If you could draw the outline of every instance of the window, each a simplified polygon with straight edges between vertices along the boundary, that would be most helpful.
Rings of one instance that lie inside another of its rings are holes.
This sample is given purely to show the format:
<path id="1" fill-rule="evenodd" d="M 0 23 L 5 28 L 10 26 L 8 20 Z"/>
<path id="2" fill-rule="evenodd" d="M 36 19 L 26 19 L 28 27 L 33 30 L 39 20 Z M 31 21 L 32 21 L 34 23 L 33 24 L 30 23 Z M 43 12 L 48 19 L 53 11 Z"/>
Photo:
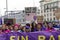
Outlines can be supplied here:
<path id="1" fill-rule="evenodd" d="M 55 8 L 53 8 L 53 11 L 55 11 Z"/>
<path id="2" fill-rule="evenodd" d="M 55 16 L 53 19 L 55 20 Z"/>
<path id="3" fill-rule="evenodd" d="M 47 9 L 49 9 L 48 5 L 47 4 Z"/>
<path id="4" fill-rule="evenodd" d="M 35 7 L 31 9 L 32 13 L 36 13 L 36 7 Z"/>
<path id="5" fill-rule="evenodd" d="M 51 7 L 53 7 L 53 4 L 51 4 Z"/>
<path id="6" fill-rule="evenodd" d="M 54 9 L 57 10 L 57 8 Z"/>
<path id="7" fill-rule="evenodd" d="M 44 11 L 45 12 L 46 12 L 45 8 Z"/>
<path id="8" fill-rule="evenodd" d="M 50 11 L 51 13 L 51 8 Z"/>
<path id="9" fill-rule="evenodd" d="M 46 19 L 43 20 L 46 21 Z"/>
<path id="10" fill-rule="evenodd" d="M 53 11 L 57 10 L 58 7 L 54 7 L 53 10 Z"/>
<path id="11" fill-rule="evenodd" d="M 52 16 L 52 13 L 50 13 L 50 16 Z"/>
<path id="12" fill-rule="evenodd" d="M 55 12 L 53 15 L 55 16 Z"/>
<path id="13" fill-rule="evenodd" d="M 58 3 L 56 2 L 55 1 L 54 6 L 58 6 Z"/>
<path id="14" fill-rule="evenodd" d="M 42 13 L 43 13 L 42 9 L 41 12 Z"/>
<path id="15" fill-rule="evenodd" d="M 47 9 L 47 5 L 45 3 L 44 8 L 45 9 Z"/>
<path id="16" fill-rule="evenodd" d="M 25 19 L 23 19 L 23 22 L 25 22 Z"/>
<path id="17" fill-rule="evenodd" d="M 50 18 L 50 21 L 52 21 L 52 18 Z"/>
<path id="18" fill-rule="evenodd" d="M 47 9 L 47 12 L 50 12 L 50 9 Z"/>
<path id="19" fill-rule="evenodd" d="M 49 18 L 47 18 L 47 21 L 49 21 Z"/>
<path id="20" fill-rule="evenodd" d="M 49 16 L 48 13 L 47 16 Z"/>
<path id="21" fill-rule="evenodd" d="M 45 13 L 44 16 L 45 17 L 46 17 Z"/>
<path id="22" fill-rule="evenodd" d="M 47 6 L 50 8 L 50 5 Z"/>

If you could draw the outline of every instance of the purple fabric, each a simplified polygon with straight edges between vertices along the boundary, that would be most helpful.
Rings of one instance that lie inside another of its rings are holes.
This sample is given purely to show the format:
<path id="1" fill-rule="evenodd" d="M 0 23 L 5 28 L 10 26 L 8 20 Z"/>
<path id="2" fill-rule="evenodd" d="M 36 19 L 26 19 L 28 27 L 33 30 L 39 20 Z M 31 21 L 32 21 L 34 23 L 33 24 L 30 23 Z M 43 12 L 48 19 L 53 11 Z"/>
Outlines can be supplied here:
<path id="1" fill-rule="evenodd" d="M 58 40 L 58 36 L 60 35 L 60 31 L 51 31 L 53 32 L 49 31 L 42 31 L 38 32 L 34 32 L 26 33 L 27 32 L 24 33 L 14 32 L 6 34 L 0 34 L 0 40 L 10 40 L 11 35 L 12 36 L 15 36 L 14 40 L 17 40 L 17 37 L 20 36 L 20 40 L 21 40 L 21 36 L 24 36 L 25 39 L 27 35 L 28 36 L 28 40 L 38 40 L 38 36 L 42 36 L 41 35 L 45 36 L 46 40 L 49 40 L 50 36 L 53 35 L 55 39 L 56 40 Z"/>
<path id="2" fill-rule="evenodd" d="M 29 29 L 30 27 L 31 26 L 26 26 L 26 29 Z"/>
<path id="3" fill-rule="evenodd" d="M 34 16 L 34 20 L 36 20 L 36 18 L 38 17 Z"/>

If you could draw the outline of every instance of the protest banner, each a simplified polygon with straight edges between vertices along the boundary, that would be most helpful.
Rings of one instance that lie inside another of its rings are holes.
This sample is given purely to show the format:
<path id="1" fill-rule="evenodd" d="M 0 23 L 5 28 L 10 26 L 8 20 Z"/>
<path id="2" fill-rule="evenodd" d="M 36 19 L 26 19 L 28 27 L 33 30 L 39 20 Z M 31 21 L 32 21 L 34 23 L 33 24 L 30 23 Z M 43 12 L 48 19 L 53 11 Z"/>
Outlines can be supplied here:
<path id="1" fill-rule="evenodd" d="M 60 40 L 60 31 L 51 31 L 53 32 L 45 31 L 42 31 L 38 32 L 27 32 L 29 33 L 23 32 L 24 33 L 15 32 L 4 34 L 0 34 L 0 40 Z"/>

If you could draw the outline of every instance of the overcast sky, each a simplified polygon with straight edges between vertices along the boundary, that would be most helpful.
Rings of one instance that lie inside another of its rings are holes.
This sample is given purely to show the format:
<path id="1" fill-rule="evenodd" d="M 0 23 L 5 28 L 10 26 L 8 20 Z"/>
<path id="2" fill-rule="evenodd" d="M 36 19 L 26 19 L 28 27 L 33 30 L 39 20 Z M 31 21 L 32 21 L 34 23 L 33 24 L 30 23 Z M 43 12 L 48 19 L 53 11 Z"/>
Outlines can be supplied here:
<path id="1" fill-rule="evenodd" d="M 8 10 L 23 10 L 25 6 L 26 7 L 30 7 L 31 5 L 31 7 L 34 6 L 39 7 L 40 4 L 39 3 L 40 0 L 8 0 Z M 4 15 L 4 12 L 6 9 L 5 10 L 6 6 L 6 0 L 0 0 L 0 16 L 1 14 Z"/>

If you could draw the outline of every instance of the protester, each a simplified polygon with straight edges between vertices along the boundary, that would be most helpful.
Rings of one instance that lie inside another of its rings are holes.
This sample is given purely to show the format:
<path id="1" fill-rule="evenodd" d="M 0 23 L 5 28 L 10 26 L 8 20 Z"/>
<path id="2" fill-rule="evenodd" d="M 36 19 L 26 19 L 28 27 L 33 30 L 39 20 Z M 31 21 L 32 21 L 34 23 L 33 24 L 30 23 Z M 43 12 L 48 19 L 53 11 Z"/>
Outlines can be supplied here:
<path id="1" fill-rule="evenodd" d="M 31 32 L 30 26 L 26 26 L 25 28 L 25 32 Z"/>
<path id="2" fill-rule="evenodd" d="M 31 32 L 31 28 L 29 23 L 27 23 L 25 27 L 25 32 Z"/>
<path id="3" fill-rule="evenodd" d="M 31 30 L 31 32 L 35 32 L 34 31 L 36 27 L 36 23 L 34 22 L 32 22 L 31 27 L 32 25 Z"/>
<path id="4" fill-rule="evenodd" d="M 14 32 L 12 31 L 14 30 L 12 25 L 9 26 L 10 32 Z"/>
<path id="5" fill-rule="evenodd" d="M 20 27 L 20 32 L 25 32 L 25 26 L 21 26 L 23 27 Z"/>
<path id="6" fill-rule="evenodd" d="M 6 24 L 3 24 L 2 27 L 2 32 L 5 32 L 6 30 Z"/>
<path id="7" fill-rule="evenodd" d="M 60 26 L 59 21 L 55 21 L 55 25 L 53 26 L 55 30 L 59 30 L 60 28 Z"/>
<path id="8" fill-rule="evenodd" d="M 20 24 L 15 24 L 11 25 L 3 24 L 1 28 L 0 29 L 0 33 L 4 33 L 15 32 L 31 32 L 44 31 L 56 31 L 60 29 L 60 23 L 58 21 L 54 22 L 49 22 L 45 21 L 47 22 L 41 23 L 36 24 L 35 22 L 27 23 L 23 26 L 21 24 L 19 25 Z"/>
<path id="9" fill-rule="evenodd" d="M 9 26 L 6 25 L 6 29 L 5 33 L 9 33 L 10 31 Z"/>
<path id="10" fill-rule="evenodd" d="M 19 29 L 19 25 L 18 24 L 14 24 L 14 32 L 19 32 L 18 29 Z"/>
<path id="11" fill-rule="evenodd" d="M 40 23 L 38 23 L 34 31 L 36 32 L 37 31 L 42 31 L 43 29 L 42 28 L 42 24 Z"/>
<path id="12" fill-rule="evenodd" d="M 46 29 L 48 26 L 48 22 L 44 22 L 43 24 Z"/>
<path id="13" fill-rule="evenodd" d="M 48 23 L 48 28 L 47 26 L 46 31 L 55 31 L 54 27 L 53 29 L 53 24 L 52 23 Z"/>

